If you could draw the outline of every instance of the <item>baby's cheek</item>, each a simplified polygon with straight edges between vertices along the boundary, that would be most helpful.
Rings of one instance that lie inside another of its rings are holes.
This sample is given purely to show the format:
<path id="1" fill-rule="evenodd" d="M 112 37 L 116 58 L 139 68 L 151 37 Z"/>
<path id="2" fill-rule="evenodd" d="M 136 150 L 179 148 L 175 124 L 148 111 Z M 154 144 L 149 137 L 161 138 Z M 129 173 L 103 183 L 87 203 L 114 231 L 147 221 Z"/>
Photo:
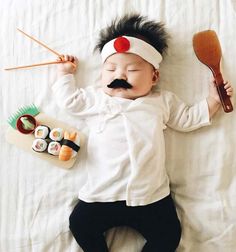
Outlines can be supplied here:
<path id="1" fill-rule="evenodd" d="M 113 81 L 114 77 L 113 79 L 113 75 L 109 74 L 104 74 L 102 77 L 102 79 L 103 83 L 107 83 L 108 84 Z"/>
<path id="2" fill-rule="evenodd" d="M 110 78 L 101 77 L 103 78 L 101 79 L 102 85 L 108 85 L 110 82 Z"/>

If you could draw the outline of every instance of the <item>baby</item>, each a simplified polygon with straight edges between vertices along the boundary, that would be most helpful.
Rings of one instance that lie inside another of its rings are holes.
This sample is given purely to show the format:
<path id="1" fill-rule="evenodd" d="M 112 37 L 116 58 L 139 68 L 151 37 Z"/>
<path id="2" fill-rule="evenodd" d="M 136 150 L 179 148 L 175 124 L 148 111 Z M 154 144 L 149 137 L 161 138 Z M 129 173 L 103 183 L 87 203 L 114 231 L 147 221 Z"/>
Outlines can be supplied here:
<path id="1" fill-rule="evenodd" d="M 163 132 L 167 126 L 179 131 L 188 132 L 210 124 L 211 119 L 221 106 L 219 97 L 213 83 L 211 84 L 208 97 L 191 106 L 186 105 L 173 93 L 155 88 L 159 78 L 159 65 L 162 60 L 162 55 L 167 48 L 168 35 L 162 23 L 151 21 L 139 15 L 127 15 L 120 19 L 113 20 L 112 24 L 100 33 L 100 39 L 96 47 L 101 52 L 102 62 L 101 87 L 90 87 L 83 89 L 76 86 L 74 76 L 76 69 L 73 65 L 78 63 L 74 56 L 63 55 L 59 60 L 68 61 L 58 65 L 58 79 L 52 88 L 59 105 L 73 114 L 85 119 L 89 129 L 86 164 L 88 174 L 87 181 L 79 192 L 79 200 L 70 217 L 70 229 L 77 242 L 85 252 L 108 252 L 104 232 L 113 227 L 122 226 L 128 226 L 138 231 L 147 240 L 142 251 L 161 252 L 171 252 L 175 251 L 179 243 L 181 235 L 181 227 L 170 192 L 169 181 L 165 166 L 165 145 Z M 226 83 L 224 87 L 228 95 L 232 96 L 233 90 L 230 84 Z"/>

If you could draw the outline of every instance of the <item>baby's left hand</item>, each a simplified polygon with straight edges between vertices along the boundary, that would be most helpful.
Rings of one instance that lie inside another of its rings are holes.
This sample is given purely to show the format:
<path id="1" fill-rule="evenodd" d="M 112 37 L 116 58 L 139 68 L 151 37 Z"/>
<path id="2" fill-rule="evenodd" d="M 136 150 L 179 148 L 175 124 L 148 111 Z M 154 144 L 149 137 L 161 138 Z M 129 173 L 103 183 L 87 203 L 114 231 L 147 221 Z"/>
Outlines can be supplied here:
<path id="1" fill-rule="evenodd" d="M 213 80 L 210 85 L 209 90 L 209 96 L 216 100 L 219 104 L 220 103 L 220 99 L 217 91 L 215 80 Z M 233 96 L 233 88 L 229 82 L 227 81 L 224 82 L 224 87 L 228 96 L 231 97 Z"/>

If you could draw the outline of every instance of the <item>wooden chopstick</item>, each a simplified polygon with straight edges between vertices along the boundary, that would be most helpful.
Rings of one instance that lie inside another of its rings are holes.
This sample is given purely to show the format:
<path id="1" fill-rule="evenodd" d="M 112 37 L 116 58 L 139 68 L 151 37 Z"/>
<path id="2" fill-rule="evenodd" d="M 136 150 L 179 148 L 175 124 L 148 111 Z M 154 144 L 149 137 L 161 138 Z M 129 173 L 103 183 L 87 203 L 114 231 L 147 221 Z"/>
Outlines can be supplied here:
<path id="1" fill-rule="evenodd" d="M 63 60 L 63 55 L 50 48 L 45 44 L 31 36 L 26 33 L 18 28 L 16 29 L 21 32 L 23 34 L 39 44 L 56 55 L 62 60 L 60 61 L 55 61 L 40 63 L 28 65 L 13 67 L 7 68 L 3 70 L 11 70 L 22 69 L 34 67 L 38 66 L 42 66 L 47 65 L 54 64 L 67 63 L 65 62 L 71 63 L 75 68 L 76 66 L 76 64 L 70 61 L 67 61 Z"/>
<path id="2" fill-rule="evenodd" d="M 6 68 L 3 70 L 11 70 L 22 69 L 34 67 L 38 66 L 42 66 L 46 65 L 55 64 L 65 63 L 67 62 L 72 64 L 76 66 L 75 64 L 69 61 L 50 61 L 52 62 L 47 62 L 34 64 L 21 66 Z"/>
<path id="3" fill-rule="evenodd" d="M 56 55 L 60 57 L 61 57 L 61 54 L 50 48 L 46 45 L 33 37 L 29 35 L 23 31 L 18 28 L 17 27 L 18 32 L 19 30 L 20 32 L 34 41 L 47 49 Z"/>

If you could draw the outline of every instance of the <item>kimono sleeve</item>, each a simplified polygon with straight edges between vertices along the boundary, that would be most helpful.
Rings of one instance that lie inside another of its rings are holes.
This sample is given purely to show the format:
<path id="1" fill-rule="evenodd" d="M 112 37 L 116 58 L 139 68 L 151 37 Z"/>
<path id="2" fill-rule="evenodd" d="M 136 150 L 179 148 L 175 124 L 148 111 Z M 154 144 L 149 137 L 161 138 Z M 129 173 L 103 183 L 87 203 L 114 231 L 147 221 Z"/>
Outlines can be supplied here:
<path id="1" fill-rule="evenodd" d="M 209 114 L 208 105 L 206 99 L 205 99 L 190 106 L 188 105 L 180 99 L 174 94 L 170 92 L 167 92 L 164 99 L 167 107 L 166 115 L 167 113 L 166 122 L 167 126 L 174 129 L 178 131 L 186 132 L 195 130 L 201 127 L 206 126 L 211 124 Z"/>
<path id="2" fill-rule="evenodd" d="M 72 74 L 68 74 L 63 76 L 55 82 L 52 86 L 53 96 L 57 103 L 59 107 L 66 110 L 70 113 L 74 115 L 84 115 L 88 113 L 90 113 L 96 108 L 96 104 L 99 103 L 99 96 L 95 89 L 93 88 L 86 88 L 88 89 L 79 88 L 76 86 L 74 77 Z"/>

